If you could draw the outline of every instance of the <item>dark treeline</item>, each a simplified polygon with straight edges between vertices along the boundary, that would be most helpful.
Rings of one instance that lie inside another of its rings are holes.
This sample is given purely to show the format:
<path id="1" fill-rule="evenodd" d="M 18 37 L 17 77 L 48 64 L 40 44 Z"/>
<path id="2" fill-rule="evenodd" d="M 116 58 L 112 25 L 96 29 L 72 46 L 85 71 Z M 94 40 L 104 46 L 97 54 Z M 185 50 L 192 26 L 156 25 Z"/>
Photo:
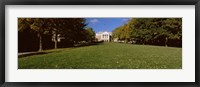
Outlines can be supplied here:
<path id="1" fill-rule="evenodd" d="M 18 18 L 18 46 L 19 52 L 36 51 L 38 50 L 41 51 L 44 49 L 48 49 L 66 47 L 71 47 L 75 45 L 76 44 L 81 44 L 90 43 L 94 42 L 95 38 L 95 34 L 92 28 L 86 28 L 87 22 L 86 24 L 86 19 L 82 18 Z"/>
<path id="2" fill-rule="evenodd" d="M 124 25 L 117 28 L 113 31 L 113 40 L 115 39 L 122 40 L 126 43 L 131 42 L 133 42 L 137 44 L 157 45 L 162 46 L 169 46 L 178 47 L 182 47 L 182 18 L 132 18 L 125 24 Z"/>

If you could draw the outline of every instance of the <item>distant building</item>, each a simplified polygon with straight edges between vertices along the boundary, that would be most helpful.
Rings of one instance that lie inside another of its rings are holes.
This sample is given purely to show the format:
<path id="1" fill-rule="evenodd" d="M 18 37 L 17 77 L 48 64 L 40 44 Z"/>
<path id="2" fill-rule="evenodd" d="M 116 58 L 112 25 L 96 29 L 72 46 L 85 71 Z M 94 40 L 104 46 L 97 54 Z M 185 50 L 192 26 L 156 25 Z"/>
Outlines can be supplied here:
<path id="1" fill-rule="evenodd" d="M 61 42 L 62 39 L 66 39 L 60 35 L 62 34 L 57 34 L 57 38 L 57 42 Z M 53 34 L 52 39 L 53 43 L 54 42 L 56 41 L 56 34 Z"/>
<path id="2" fill-rule="evenodd" d="M 112 33 L 110 32 L 100 32 L 96 33 L 96 39 L 99 41 L 110 42 L 111 40 Z"/>

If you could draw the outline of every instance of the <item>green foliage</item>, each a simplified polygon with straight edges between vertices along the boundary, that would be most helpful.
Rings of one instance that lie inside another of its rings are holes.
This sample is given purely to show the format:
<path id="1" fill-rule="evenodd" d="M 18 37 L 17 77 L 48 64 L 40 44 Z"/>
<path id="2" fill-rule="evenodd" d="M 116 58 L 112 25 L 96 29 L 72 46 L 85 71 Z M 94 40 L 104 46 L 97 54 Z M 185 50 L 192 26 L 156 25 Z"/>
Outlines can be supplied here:
<path id="1" fill-rule="evenodd" d="M 114 37 L 112 38 L 119 38 L 119 40 L 125 40 L 132 41 L 132 40 L 136 41 L 137 44 L 142 44 L 159 45 L 165 45 L 176 46 L 181 47 L 182 39 L 182 19 L 180 18 L 131 18 L 133 19 L 129 20 L 127 24 L 124 24 L 124 25 L 117 28 L 113 31 Z"/>
<path id="2" fill-rule="evenodd" d="M 26 30 L 31 31 L 37 32 L 38 36 L 40 40 L 40 43 L 39 50 L 41 50 L 43 49 L 42 45 L 43 43 L 43 36 L 49 34 L 47 35 L 51 35 L 55 37 L 54 40 L 55 44 L 55 48 L 57 48 L 57 35 L 60 34 L 63 38 L 64 36 L 63 42 L 66 42 L 61 44 L 64 45 L 68 45 L 70 43 L 72 44 L 80 42 L 85 40 L 85 29 L 86 23 L 84 18 L 18 18 L 18 32 Z M 48 38 L 51 39 L 53 38 Z"/>
<path id="3" fill-rule="evenodd" d="M 69 48 L 61 49 L 62 51 L 51 52 L 47 54 L 29 56 L 20 58 L 18 59 L 19 69 L 72 69 L 181 69 L 182 67 L 182 48 L 166 47 L 155 46 L 141 45 L 124 44 L 120 43 L 104 43 L 97 45 L 89 46 L 74 48 Z"/>
<path id="4" fill-rule="evenodd" d="M 47 34 L 45 33 L 49 32 L 49 27 L 50 29 L 49 24 L 50 23 L 48 18 L 19 18 L 18 21 L 18 30 L 21 31 L 26 30 L 24 29 L 29 29 L 33 31 L 37 32 L 39 39 L 39 51 L 42 51 L 43 49 L 42 45 L 43 41 L 42 43 L 42 38 L 43 34 Z"/>
<path id="5" fill-rule="evenodd" d="M 95 33 L 93 29 L 92 28 L 88 28 L 85 30 L 86 40 L 86 41 L 90 42 L 94 42 L 95 40 Z"/>

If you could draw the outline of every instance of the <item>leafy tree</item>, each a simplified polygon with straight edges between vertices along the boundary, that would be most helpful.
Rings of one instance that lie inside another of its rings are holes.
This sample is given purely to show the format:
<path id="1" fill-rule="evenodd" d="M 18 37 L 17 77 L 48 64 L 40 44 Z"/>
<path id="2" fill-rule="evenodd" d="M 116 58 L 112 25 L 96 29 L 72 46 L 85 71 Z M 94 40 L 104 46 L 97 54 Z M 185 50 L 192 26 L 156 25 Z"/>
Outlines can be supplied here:
<path id="1" fill-rule="evenodd" d="M 93 42 L 95 39 L 95 33 L 93 29 L 91 28 L 87 28 L 85 31 L 86 37 L 86 41 L 91 42 Z"/>
<path id="2" fill-rule="evenodd" d="M 182 19 L 180 18 L 134 18 L 130 20 L 129 20 L 127 24 L 124 24 L 124 25 L 117 28 L 113 31 L 114 37 L 115 38 L 119 38 L 126 41 L 130 41 L 134 40 L 139 44 L 147 44 L 158 45 L 162 45 L 169 46 L 167 45 L 174 46 L 181 46 L 182 38 Z"/>
<path id="3" fill-rule="evenodd" d="M 43 50 L 42 43 L 42 37 L 43 35 L 48 33 L 49 31 L 48 23 L 49 25 L 49 23 L 47 18 L 19 18 L 18 21 L 19 25 L 18 23 L 18 27 L 19 31 L 23 31 L 25 29 L 30 29 L 36 32 L 37 32 L 37 34 L 39 38 L 39 51 L 42 51 Z"/>
<path id="4" fill-rule="evenodd" d="M 65 42 L 64 43 L 60 45 L 65 45 L 68 43 L 66 42 L 77 43 L 80 41 L 86 40 L 84 39 L 86 38 L 82 38 L 85 36 L 84 31 L 86 25 L 87 25 L 84 18 L 19 18 L 18 21 L 19 24 L 18 25 L 19 31 L 27 30 L 30 31 L 37 32 L 37 37 L 38 35 L 40 44 L 39 46 L 39 51 L 41 51 L 43 50 L 42 43 L 43 45 L 43 40 L 42 40 L 44 35 L 47 34 L 52 35 L 54 44 L 54 48 L 57 48 L 58 42 L 58 35 L 63 35 L 61 36 L 66 38 L 61 42 Z"/>
<path id="5" fill-rule="evenodd" d="M 86 25 L 86 20 L 83 18 L 65 18 L 64 20 L 63 29 L 61 33 L 65 38 L 66 41 L 68 42 L 77 43 L 81 41 L 84 41 L 85 40 L 84 36 L 85 37 L 84 31 L 87 24 Z"/>
<path id="6" fill-rule="evenodd" d="M 113 31 L 112 38 L 115 39 L 116 38 L 120 40 L 124 40 L 124 36 L 123 31 L 124 26 L 121 26 L 119 27 L 114 30 Z"/>

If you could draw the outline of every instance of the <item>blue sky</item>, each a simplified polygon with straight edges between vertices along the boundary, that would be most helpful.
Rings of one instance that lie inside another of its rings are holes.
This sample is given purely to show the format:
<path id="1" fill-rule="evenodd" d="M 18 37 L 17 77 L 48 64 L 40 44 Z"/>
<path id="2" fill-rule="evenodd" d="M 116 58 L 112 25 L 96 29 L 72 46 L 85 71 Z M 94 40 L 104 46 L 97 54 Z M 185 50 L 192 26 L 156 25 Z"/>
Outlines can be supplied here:
<path id="1" fill-rule="evenodd" d="M 93 28 L 93 29 L 96 33 L 99 32 L 106 31 L 111 32 L 116 28 L 126 23 L 130 18 L 86 18 L 88 24 L 87 27 L 89 27 Z"/>

